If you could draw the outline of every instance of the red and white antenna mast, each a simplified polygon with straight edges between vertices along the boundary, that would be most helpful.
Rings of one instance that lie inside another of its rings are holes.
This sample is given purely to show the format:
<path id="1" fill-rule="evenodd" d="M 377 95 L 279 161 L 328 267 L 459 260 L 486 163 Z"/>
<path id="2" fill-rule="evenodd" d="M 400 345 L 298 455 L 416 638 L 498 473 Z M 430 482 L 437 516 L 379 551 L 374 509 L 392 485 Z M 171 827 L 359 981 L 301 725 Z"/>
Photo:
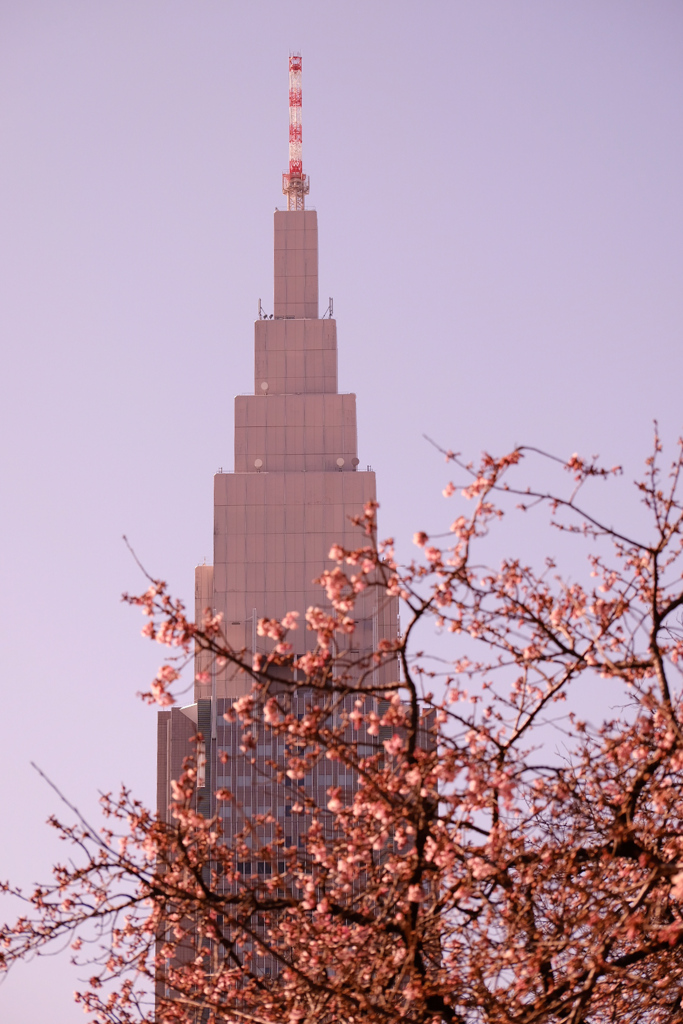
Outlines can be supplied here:
<path id="1" fill-rule="evenodd" d="M 289 59 L 289 172 L 283 175 L 283 192 L 287 197 L 287 211 L 305 210 L 304 196 L 309 193 L 309 177 L 303 174 L 302 163 L 302 89 L 301 82 L 302 62 L 301 53 L 293 53 Z"/>

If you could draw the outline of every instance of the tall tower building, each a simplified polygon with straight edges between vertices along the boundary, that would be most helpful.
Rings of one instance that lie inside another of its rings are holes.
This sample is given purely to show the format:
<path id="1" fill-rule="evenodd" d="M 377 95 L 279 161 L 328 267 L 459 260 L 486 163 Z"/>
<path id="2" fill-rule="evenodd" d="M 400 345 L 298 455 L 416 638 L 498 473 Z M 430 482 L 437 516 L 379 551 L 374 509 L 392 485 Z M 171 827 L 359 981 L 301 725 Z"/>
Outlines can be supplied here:
<path id="1" fill-rule="evenodd" d="M 234 471 L 217 473 L 214 483 L 214 562 L 196 568 L 196 612 L 198 622 L 208 607 L 221 614 L 225 638 L 235 651 L 264 652 L 270 642 L 257 635 L 257 619 L 299 611 L 299 629 L 289 637 L 298 656 L 314 646 L 315 635 L 304 628 L 307 607 L 326 605 L 324 590 L 312 582 L 330 563 L 327 556 L 333 542 L 355 548 L 366 541 L 351 521 L 376 494 L 375 473 L 359 469 L 355 394 L 339 394 L 337 372 L 337 326 L 330 307 L 319 317 L 317 211 L 304 208 L 308 182 L 301 165 L 301 57 L 290 57 L 290 170 L 282 179 L 288 207 L 274 214 L 274 295 L 272 316 L 260 309 L 255 325 L 254 393 L 235 397 Z M 211 682 L 196 685 L 192 705 L 160 712 L 158 727 L 158 809 L 167 818 L 172 778 L 178 778 L 191 736 L 201 731 L 207 757 L 198 778 L 197 802 L 206 815 L 216 813 L 215 788 L 226 785 L 236 798 L 219 806 L 226 838 L 235 832 L 248 815 L 270 810 L 291 843 L 297 844 L 297 829 L 305 825 L 291 814 L 292 785 L 265 781 L 264 763 L 278 754 L 275 742 L 263 737 L 253 760 L 239 753 L 239 728 L 222 717 L 234 700 L 250 690 L 250 678 L 231 665 L 218 668 L 206 654 L 197 655 L 196 671 L 209 674 Z M 375 650 L 379 640 L 397 637 L 397 600 L 378 602 L 375 589 L 367 590 L 356 607 L 357 627 L 348 640 L 351 655 Z M 352 788 L 355 781 L 342 765 L 327 760 L 306 783 L 322 802 L 330 785 Z M 303 713 L 308 695 L 299 688 L 291 698 Z M 269 865 L 256 863 L 244 869 L 270 871 Z M 221 751 L 230 755 L 227 764 L 220 762 Z"/>

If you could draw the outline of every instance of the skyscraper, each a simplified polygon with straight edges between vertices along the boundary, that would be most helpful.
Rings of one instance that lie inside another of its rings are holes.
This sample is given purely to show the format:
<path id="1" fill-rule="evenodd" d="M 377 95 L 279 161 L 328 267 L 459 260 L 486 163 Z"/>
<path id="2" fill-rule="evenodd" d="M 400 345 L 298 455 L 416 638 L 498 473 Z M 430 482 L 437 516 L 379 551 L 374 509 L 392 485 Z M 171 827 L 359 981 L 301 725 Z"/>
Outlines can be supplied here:
<path id="1" fill-rule="evenodd" d="M 214 520 L 214 562 L 196 568 L 196 615 L 199 622 L 207 608 L 221 614 L 225 638 L 234 651 L 265 652 L 268 641 L 258 636 L 257 623 L 262 616 L 280 618 L 288 611 L 299 611 L 299 629 L 289 637 L 298 656 L 314 645 L 316 635 L 306 630 L 304 617 L 308 606 L 326 606 L 324 591 L 312 582 L 327 565 L 332 543 L 357 548 L 365 539 L 349 520 L 376 497 L 375 473 L 359 469 L 355 395 L 337 392 L 337 331 L 331 303 L 323 317 L 319 317 L 317 213 L 303 204 L 309 186 L 301 166 L 301 125 L 300 56 L 290 57 L 290 170 L 282 179 L 289 209 L 274 212 L 274 298 L 272 315 L 265 315 L 260 305 L 255 327 L 254 394 L 236 396 L 234 470 L 215 475 Z M 211 682 L 195 684 L 193 704 L 158 713 L 158 809 L 167 818 L 172 779 L 180 774 L 183 758 L 192 751 L 189 737 L 201 731 L 205 750 L 197 782 L 197 805 L 207 815 L 216 813 L 215 789 L 225 785 L 235 797 L 219 805 L 226 837 L 233 835 L 246 817 L 269 810 L 280 825 L 288 845 L 296 845 L 304 823 L 292 814 L 292 780 L 277 783 L 265 770 L 266 760 L 278 758 L 277 741 L 262 736 L 252 759 L 239 751 L 239 728 L 222 717 L 235 699 L 251 690 L 250 676 L 231 665 L 217 667 L 205 653 L 197 654 L 196 672 L 209 675 Z M 375 590 L 368 589 L 356 607 L 357 627 L 348 639 L 350 652 L 361 656 L 397 634 L 397 600 L 378 602 Z M 322 803 L 331 785 L 352 790 L 354 774 L 337 762 L 323 761 L 307 781 L 311 794 Z M 292 710 L 302 715 L 309 697 L 303 687 L 292 694 Z M 270 865 L 256 861 L 244 870 L 269 872 Z M 228 753 L 228 763 L 222 763 L 220 753 Z"/>

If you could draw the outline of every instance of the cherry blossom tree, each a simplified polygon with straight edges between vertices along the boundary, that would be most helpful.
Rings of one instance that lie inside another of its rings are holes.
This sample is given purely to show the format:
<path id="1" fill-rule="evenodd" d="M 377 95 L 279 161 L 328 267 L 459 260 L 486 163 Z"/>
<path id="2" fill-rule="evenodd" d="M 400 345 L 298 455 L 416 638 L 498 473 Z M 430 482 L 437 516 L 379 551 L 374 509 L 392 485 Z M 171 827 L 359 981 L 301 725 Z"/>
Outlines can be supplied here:
<path id="1" fill-rule="evenodd" d="M 683 442 L 665 470 L 659 437 L 635 493 L 649 516 L 642 535 L 610 523 L 633 520 L 621 503 L 606 518 L 596 513 L 593 486 L 612 486 L 621 472 L 578 457 L 560 460 L 528 447 L 472 465 L 453 452 L 443 452 L 454 474 L 443 495 L 460 506 L 442 537 L 416 533 L 417 557 L 399 566 L 391 541 L 377 542 L 375 505 L 358 517 L 359 545 L 354 551 L 335 545 L 320 580 L 326 598 L 299 623 L 295 614 L 258 624 L 272 649 L 250 661 L 227 644 L 217 617 L 194 623 L 160 580 L 129 601 L 146 615 L 145 634 L 171 650 L 145 698 L 166 707 L 196 644 L 219 661 L 241 665 L 253 687 L 231 710 L 248 754 L 263 731 L 283 739 L 282 756 L 269 765 L 274 779 L 291 778 L 299 795 L 292 810 L 306 820 L 304 848 L 288 846 L 278 825 L 257 855 L 271 870 L 254 876 L 243 869 L 266 815 L 248 817 L 237 835 L 223 836 L 219 816 L 207 820 L 196 809 L 197 764 L 191 757 L 174 787 L 171 825 L 141 805 L 128 790 L 103 798 L 104 828 L 93 827 L 72 808 L 75 824 L 51 823 L 74 849 L 73 859 L 55 868 L 53 881 L 25 895 L 26 914 L 0 931 L 2 967 L 66 941 L 91 978 L 78 998 L 98 1022 L 317 1022 L 507 1024 L 683 1021 L 683 721 L 682 712 L 683 504 L 680 494 Z M 544 515 L 573 550 L 568 573 L 549 557 L 539 570 L 512 556 L 488 568 L 486 554 L 517 521 Z M 352 658 L 343 639 L 353 631 L 357 596 L 368 588 L 403 599 L 404 634 Z M 340 761 L 354 773 L 354 788 L 330 787 L 322 804 L 311 796 L 306 780 L 322 758 Z M 290 640 L 296 626 L 310 630 L 315 646 L 297 659 Z M 291 713 L 291 690 L 304 687 L 314 696 L 303 719 Z M 524 475 L 546 473 L 546 467 L 562 476 L 557 488 L 533 487 Z M 423 653 L 430 621 L 441 633 L 433 660 Z M 377 682 L 381 665 L 392 666 L 391 683 Z M 276 967 L 269 976 L 256 966 L 259 955 Z M 216 794 L 223 803 L 235 799 L 225 788 Z"/>

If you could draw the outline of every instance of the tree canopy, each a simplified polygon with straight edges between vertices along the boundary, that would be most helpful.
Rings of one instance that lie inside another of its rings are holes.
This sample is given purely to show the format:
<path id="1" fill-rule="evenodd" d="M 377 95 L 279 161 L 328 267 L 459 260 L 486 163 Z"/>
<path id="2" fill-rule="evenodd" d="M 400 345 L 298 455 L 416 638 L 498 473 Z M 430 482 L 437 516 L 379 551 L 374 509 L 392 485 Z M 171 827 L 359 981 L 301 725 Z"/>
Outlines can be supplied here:
<path id="1" fill-rule="evenodd" d="M 581 1021 L 634 1024 L 683 1021 L 683 726 L 682 709 L 683 505 L 680 494 L 683 443 L 666 469 L 658 436 L 635 495 L 647 510 L 649 526 L 639 539 L 621 502 L 610 502 L 607 518 L 596 511 L 592 486 L 609 487 L 621 471 L 575 455 L 565 461 L 524 446 L 499 459 L 486 454 L 476 466 L 452 451 L 443 453 L 455 474 L 443 493 L 459 506 L 442 536 L 415 533 L 416 557 L 399 565 L 392 540 L 378 541 L 374 503 L 358 517 L 359 543 L 353 551 L 334 545 L 321 579 L 321 607 L 258 623 L 269 653 L 252 656 L 229 647 L 215 615 L 194 623 L 160 579 L 129 601 L 146 615 L 145 635 L 169 647 L 169 656 L 144 697 L 164 707 L 174 703 L 176 687 L 197 646 L 221 663 L 234 662 L 251 678 L 251 690 L 227 712 L 247 758 L 265 735 L 273 738 L 270 778 L 292 780 L 295 813 L 305 822 L 303 843 L 294 847 L 268 813 L 246 814 L 236 835 L 223 834 L 220 816 L 202 817 L 194 798 L 200 754 L 188 760 L 174 790 L 170 825 L 127 791 L 103 797 L 104 827 L 94 827 L 73 811 L 74 823 L 50 822 L 74 849 L 49 883 L 23 894 L 25 915 L 0 930 L 1 967 L 66 941 L 91 978 L 77 998 L 98 1022 L 254 1022 L 258 1024 L 445 1022 L 456 1024 L 577 1024 Z M 568 573 L 549 556 L 538 568 L 513 555 L 489 565 L 484 555 L 514 517 L 542 517 L 575 547 Z M 368 588 L 402 600 L 403 633 L 369 652 L 350 648 L 356 600 Z M 353 784 L 328 787 L 324 803 L 315 799 L 306 781 L 324 759 L 343 765 Z M 304 656 L 292 653 L 291 631 L 308 629 L 314 641 Z M 528 483 L 546 473 L 537 461 L 562 477 L 555 488 Z M 441 633 L 432 659 L 425 652 L 428 622 Z M 305 697 L 305 714 L 293 713 L 292 694 Z M 389 684 L 375 671 L 381 665 L 394 666 Z M 262 824 L 275 825 L 267 842 L 258 841 Z M 255 966 L 258 955 L 274 966 L 268 975 Z M 234 803 L 236 795 L 218 789 L 218 802 Z"/>

